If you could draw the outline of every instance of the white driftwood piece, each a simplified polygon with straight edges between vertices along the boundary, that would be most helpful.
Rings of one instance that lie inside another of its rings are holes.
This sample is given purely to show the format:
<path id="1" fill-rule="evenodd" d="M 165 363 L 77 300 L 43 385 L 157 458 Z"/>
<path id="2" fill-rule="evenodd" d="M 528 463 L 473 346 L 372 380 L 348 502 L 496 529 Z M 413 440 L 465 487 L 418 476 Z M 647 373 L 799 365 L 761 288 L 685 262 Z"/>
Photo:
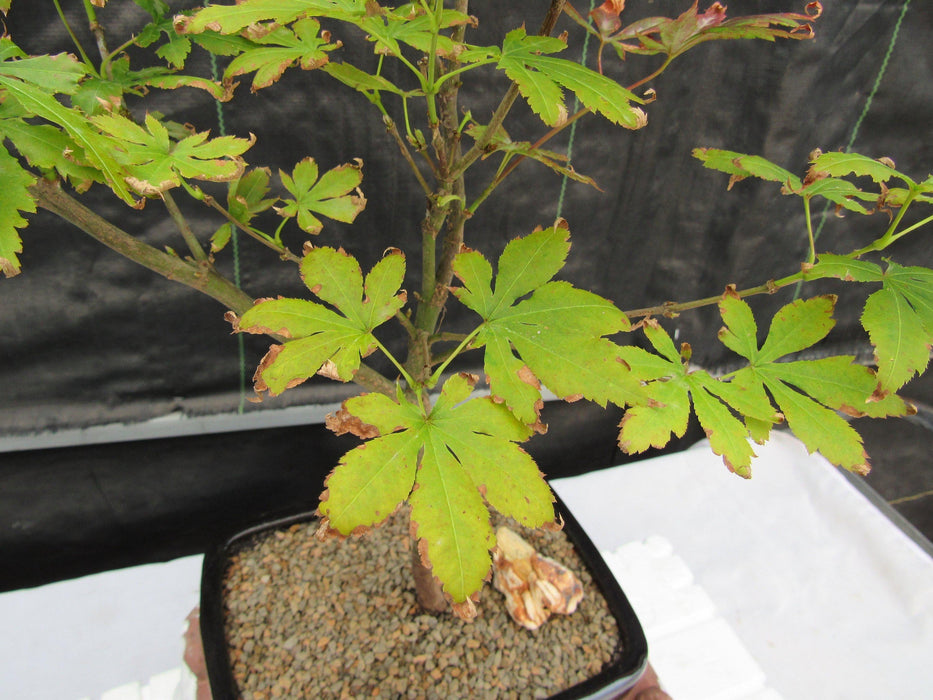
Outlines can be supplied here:
<path id="1" fill-rule="evenodd" d="M 504 594 L 507 610 L 514 621 L 531 630 L 536 630 L 548 619 L 551 613 L 572 614 L 583 596 L 583 588 L 581 582 L 573 572 L 554 560 L 539 554 L 530 544 L 509 528 L 501 527 L 496 532 L 497 544 L 493 551 L 494 586 Z"/>

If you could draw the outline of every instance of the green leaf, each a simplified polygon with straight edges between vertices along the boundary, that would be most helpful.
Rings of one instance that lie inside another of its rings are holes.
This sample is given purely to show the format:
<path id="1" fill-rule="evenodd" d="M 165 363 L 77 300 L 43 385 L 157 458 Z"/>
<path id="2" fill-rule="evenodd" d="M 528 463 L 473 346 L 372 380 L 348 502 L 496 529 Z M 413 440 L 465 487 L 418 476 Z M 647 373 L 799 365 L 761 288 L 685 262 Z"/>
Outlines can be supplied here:
<path id="1" fill-rule="evenodd" d="M 698 148 L 693 150 L 693 156 L 702 162 L 705 167 L 723 172 L 731 175 L 728 190 L 737 182 L 748 177 L 754 177 L 766 180 L 779 182 L 790 190 L 798 190 L 802 185 L 800 178 L 783 168 L 760 156 L 744 154 L 720 149 L 706 148 Z"/>
<path id="2" fill-rule="evenodd" d="M 760 383 L 749 385 L 744 385 L 734 379 L 728 381 L 714 379 L 705 372 L 699 371 L 691 375 L 709 392 L 718 397 L 725 403 L 745 418 L 765 422 L 769 424 L 779 423 L 782 419 L 780 415 L 772 405 Z"/>
<path id="3" fill-rule="evenodd" d="M 708 392 L 706 387 L 715 381 L 707 373 L 692 373 L 686 377 L 695 414 L 706 434 L 714 453 L 723 457 L 724 462 L 730 470 L 748 479 L 751 475 L 750 465 L 752 459 L 756 456 L 749 442 L 749 432 L 747 426 L 734 416 L 730 411 L 715 395 Z"/>
<path id="4" fill-rule="evenodd" d="M 17 46 L 9 36 L 4 35 L 0 37 L 0 61 L 5 61 L 10 59 L 23 58 L 29 56 Z"/>
<path id="5" fill-rule="evenodd" d="M 31 124 L 21 119 L 0 119 L 0 134 L 10 139 L 18 151 L 34 167 L 45 169 L 55 169 L 64 178 L 71 182 L 76 191 L 85 192 L 93 182 L 102 180 L 100 172 L 93 168 L 81 165 L 65 154 L 72 154 L 79 148 L 69 136 L 58 128 L 49 124 Z"/>
<path id="6" fill-rule="evenodd" d="M 450 452 L 439 438 L 430 431 L 426 439 L 418 477 L 418 488 L 410 498 L 412 508 L 411 517 L 415 534 L 423 544 L 422 558 L 442 585 L 444 592 L 456 603 L 464 603 L 472 595 L 480 590 L 488 576 L 491 559 L 489 553 L 495 542 L 487 511 L 481 496 L 460 463 Z"/>
<path id="7" fill-rule="evenodd" d="M 864 450 L 860 436 L 847 422 L 834 411 L 790 388 L 772 375 L 766 381 L 767 388 L 774 398 L 787 421 L 788 426 L 807 447 L 810 452 L 818 451 L 831 462 L 858 473 L 865 474 L 869 471 L 868 458 Z"/>
<path id="8" fill-rule="evenodd" d="M 413 3 L 402 7 L 395 11 L 385 11 L 381 14 L 370 15 L 355 22 L 368 36 L 369 40 L 374 43 L 374 50 L 376 54 L 398 56 L 402 55 L 401 43 L 406 44 L 423 53 L 429 53 L 433 45 L 437 56 L 452 57 L 458 54 L 462 46 L 443 33 L 434 33 L 433 28 L 435 16 L 426 12 L 422 6 Z M 475 23 L 468 15 L 450 9 L 442 11 L 437 29 L 443 30 L 454 26 Z"/>
<path id="9" fill-rule="evenodd" d="M 28 222 L 21 216 L 19 212 L 35 213 L 36 209 L 35 203 L 28 189 L 37 180 L 32 175 L 22 168 L 16 158 L 9 154 L 0 141 L 0 189 L 3 193 L 0 203 L 0 269 L 6 277 L 11 277 L 21 272 L 21 265 L 17 255 L 22 252 L 22 242 L 17 230 L 26 226 Z"/>
<path id="10" fill-rule="evenodd" d="M 111 114 L 94 117 L 91 121 L 115 139 L 115 155 L 126 170 L 126 182 L 138 192 L 145 195 L 152 195 L 180 185 L 182 178 L 215 181 L 228 181 L 240 177 L 245 166 L 239 155 L 252 145 L 253 141 L 225 135 L 208 141 L 208 132 L 196 132 L 176 142 L 172 141 L 166 128 L 153 114 L 147 114 L 144 127 L 120 115 Z"/>
<path id="11" fill-rule="evenodd" d="M 532 528 L 553 520 L 552 494 L 533 461 L 515 442 L 527 439 L 531 433 L 505 407 L 488 398 L 469 398 L 474 377 L 455 375 L 446 382 L 434 407 L 425 415 L 420 408 L 400 395 L 398 403 L 382 395 L 366 395 L 347 400 L 337 423 L 357 421 L 376 428 L 380 434 L 346 455 L 330 476 L 319 509 L 326 519 L 324 525 L 346 535 L 380 522 L 406 498 L 411 502 L 411 516 L 422 556 L 454 603 L 464 603 L 481 588 L 491 566 L 490 551 L 495 542 L 486 504 Z"/>
<path id="12" fill-rule="evenodd" d="M 17 79 L 42 88 L 49 93 L 74 94 L 78 87 L 79 80 L 86 74 L 86 67 L 73 56 L 68 54 L 58 54 L 53 56 L 47 55 L 24 57 L 0 62 L 0 75 Z"/>
<path id="13" fill-rule="evenodd" d="M 133 0 L 133 2 L 151 15 L 154 20 L 160 20 L 168 13 L 170 9 L 168 4 L 163 0 Z"/>
<path id="14" fill-rule="evenodd" d="M 200 89 L 206 91 L 218 101 L 225 102 L 232 98 L 232 87 L 223 85 L 217 82 L 195 76 L 165 73 L 158 75 L 153 75 L 146 78 L 145 83 L 148 86 L 166 90 L 172 90 L 182 87 L 188 87 Z"/>
<path id="15" fill-rule="evenodd" d="M 248 225 L 254 216 L 267 210 L 276 202 L 277 198 L 265 198 L 270 190 L 270 171 L 266 168 L 253 168 L 236 180 L 230 182 L 228 186 L 227 205 L 228 210 L 235 219 L 244 225 Z"/>
<path id="16" fill-rule="evenodd" d="M 866 176 L 878 183 L 882 183 L 894 178 L 900 178 L 910 185 L 914 184 L 911 179 L 897 171 L 893 166 L 882 160 L 876 160 L 857 153 L 835 152 L 828 153 L 820 153 L 812 161 L 811 172 L 822 173 L 837 178 L 852 174 L 856 176 Z"/>
<path id="17" fill-rule="evenodd" d="M 635 94 L 627 90 L 613 80 L 580 64 L 564 59 L 541 56 L 536 56 L 531 60 L 526 59 L 526 66 L 543 73 L 563 87 L 573 92 L 582 104 L 588 109 L 601 115 L 612 123 L 634 130 L 646 126 L 647 118 L 642 108 L 633 106 L 631 102 L 643 102 Z"/>
<path id="18" fill-rule="evenodd" d="M 278 334 L 290 339 L 283 344 L 273 346 L 261 362 L 254 379 L 257 393 L 279 394 L 313 376 L 329 361 L 333 367 L 333 372 L 340 381 L 349 381 L 359 367 L 362 358 L 371 353 L 377 343 L 372 331 L 395 314 L 406 303 L 405 291 L 399 291 L 405 271 L 404 255 L 393 250 L 375 265 L 364 281 L 358 262 L 342 250 L 323 247 L 310 250 L 301 261 L 301 274 L 306 285 L 318 298 L 336 307 L 337 311 L 312 301 L 283 298 L 262 300 L 244 313 L 234 326 L 238 332 Z"/>
<path id="19" fill-rule="evenodd" d="M 874 347 L 880 385 L 884 391 L 896 391 L 916 374 L 924 371 L 929 362 L 931 335 L 906 297 L 887 285 L 882 289 L 875 292 L 866 300 L 861 319 L 862 325 L 867 331 Z"/>
<path id="20" fill-rule="evenodd" d="M 772 366 L 776 378 L 801 390 L 824 405 L 855 417 L 868 416 L 874 417 L 901 416 L 908 414 L 908 407 L 900 397 L 890 394 L 880 399 L 874 395 L 878 382 L 876 375 L 868 368 L 854 363 L 854 358 L 849 356 L 837 356 L 812 360 L 785 362 Z"/>
<path id="21" fill-rule="evenodd" d="M 621 348 L 621 356 L 641 380 L 648 382 L 647 391 L 652 402 L 628 409 L 620 425 L 619 444 L 626 453 L 642 452 L 651 447 L 662 448 L 670 441 L 672 435 L 682 438 L 688 426 L 691 403 L 715 453 L 721 456 L 730 471 L 749 477 L 751 460 L 755 455 L 749 443 L 749 430 L 730 410 L 727 403 L 739 412 L 772 419 L 775 412 L 762 391 L 759 396 L 714 379 L 706 372 L 689 370 L 670 337 L 656 321 L 648 320 L 643 327 L 651 343 L 661 355 L 656 355 L 636 347 Z"/>
<path id="22" fill-rule="evenodd" d="M 329 42 L 328 37 L 320 35 L 320 23 L 312 19 L 303 19 L 295 22 L 292 28 L 278 27 L 267 33 L 254 39 L 257 47 L 246 50 L 231 61 L 224 73 L 225 80 L 239 75 L 255 72 L 251 88 L 252 93 L 269 86 L 276 82 L 288 67 L 297 64 L 304 70 L 313 70 L 326 64 L 329 59 L 328 52 L 339 47 L 339 44 Z"/>
<path id="23" fill-rule="evenodd" d="M 820 16 L 821 8 L 808 6 L 807 13 L 773 13 L 745 16 L 727 19 L 725 6 L 717 2 L 700 14 L 698 5 L 695 1 L 692 6 L 676 18 L 651 17 L 640 20 L 619 31 L 612 30 L 608 40 L 624 58 L 625 53 L 645 54 L 649 55 L 663 53 L 673 58 L 705 42 L 716 40 L 755 39 L 773 41 L 778 38 L 791 39 L 808 39 L 814 36 L 809 22 Z"/>
<path id="24" fill-rule="evenodd" d="M 0 76 L 0 84 L 26 111 L 63 127 L 82 150 L 86 164 L 98 169 L 114 193 L 129 205 L 135 205 L 136 201 L 129 191 L 124 180 L 123 170 L 113 156 L 114 145 L 112 140 L 103 136 L 92 129 L 84 115 L 59 103 L 55 98 L 36 87 L 12 78 Z"/>
<path id="25" fill-rule="evenodd" d="M 366 13 L 366 0 L 247 0 L 233 6 L 223 5 L 211 5 L 180 21 L 179 30 L 183 33 L 197 33 L 210 30 L 226 34 L 233 34 L 251 25 L 269 20 L 282 25 L 287 24 L 301 17 L 310 16 L 328 17 L 350 21 L 364 17 Z"/>
<path id="26" fill-rule="evenodd" d="M 543 55 L 561 51 L 567 47 L 560 39 L 527 35 L 522 27 L 506 34 L 497 66 L 515 83 L 533 111 L 549 126 L 555 126 L 565 122 L 569 115 L 564 101 L 562 88 L 571 90 L 585 107 L 626 128 L 637 129 L 646 124 L 644 111 L 630 103 L 642 101 L 610 79 L 575 62 Z"/>
<path id="27" fill-rule="evenodd" d="M 319 214 L 338 221 L 349 223 L 365 208 L 366 200 L 357 188 L 362 180 L 362 162 L 339 166 L 325 173 L 318 179 L 318 168 L 313 158 L 307 157 L 296 165 L 291 176 L 281 171 L 280 176 L 285 187 L 295 198 L 286 198 L 284 206 L 275 209 L 282 217 L 296 217 L 299 227 L 313 235 L 317 235 L 323 229 L 323 224 L 314 214 Z"/>
<path id="28" fill-rule="evenodd" d="M 156 51 L 156 55 L 165 60 L 168 64 L 177 69 L 182 68 L 191 50 L 191 41 L 186 37 L 179 36 L 172 32 L 169 37 L 169 41 L 161 46 Z"/>
<path id="29" fill-rule="evenodd" d="M 383 91 L 403 96 L 408 94 L 382 76 L 372 75 L 363 71 L 352 64 L 337 62 L 329 62 L 320 68 L 332 77 L 344 84 L 364 94 L 378 93 Z"/>
<path id="30" fill-rule="evenodd" d="M 888 261 L 888 268 L 885 273 L 884 283 L 886 287 L 895 291 L 906 299 L 919 318 L 928 336 L 933 335 L 933 270 L 918 266 L 902 267 L 892 261 Z"/>
<path id="31" fill-rule="evenodd" d="M 728 309 L 730 330 L 726 338 L 751 360 L 750 366 L 735 372 L 730 383 L 721 383 L 718 390 L 707 384 L 703 385 L 746 416 L 746 426 L 757 442 L 766 439 L 775 418 L 763 414 L 762 410 L 745 413 L 747 398 L 760 405 L 759 396 L 767 389 L 792 430 L 811 452 L 818 451 L 835 464 L 862 473 L 869 469 L 858 433 L 835 411 L 868 416 L 905 415 L 909 409 L 899 397 L 877 393 L 878 379 L 869 369 L 853 364 L 851 356 L 830 357 L 812 361 L 781 361 L 785 355 L 799 351 L 820 341 L 834 324 L 831 315 L 835 297 L 820 297 L 792 302 L 779 310 L 772 321 L 768 336 L 759 351 L 749 353 L 748 349 L 753 340 L 749 319 L 751 313 L 744 301 L 727 297 L 721 308 Z M 731 388 L 723 391 L 730 384 L 743 393 L 730 397 Z M 740 340 L 736 340 L 738 328 L 744 328 Z"/>
<path id="32" fill-rule="evenodd" d="M 124 94 L 143 95 L 149 86 L 168 89 L 184 86 L 197 87 L 208 91 L 217 99 L 223 100 L 230 99 L 226 89 L 222 86 L 206 79 L 188 76 L 177 75 L 173 69 L 161 66 L 152 66 L 136 70 L 131 69 L 129 59 L 125 55 L 110 63 L 107 77 L 91 76 L 82 82 L 79 88 L 72 97 L 72 104 L 90 115 L 113 111 L 122 104 Z"/>
<path id="33" fill-rule="evenodd" d="M 811 200 L 814 196 L 821 196 L 842 208 L 862 214 L 872 213 L 855 200 L 859 199 L 874 202 L 878 199 L 878 193 L 865 193 L 849 181 L 836 178 L 826 178 L 817 180 L 803 187 L 794 193 Z"/>
<path id="34" fill-rule="evenodd" d="M 672 434 L 678 437 L 685 435 L 690 415 L 690 402 L 688 390 L 682 381 L 661 380 L 648 383 L 647 390 L 654 404 L 635 406 L 627 409 L 623 417 L 619 437 L 619 447 L 629 454 L 643 452 L 651 447 L 660 448 L 665 446 L 671 439 Z"/>
<path id="35" fill-rule="evenodd" d="M 210 249 L 212 254 L 219 252 L 224 249 L 231 239 L 234 228 L 232 224 L 223 224 L 215 231 L 210 240 Z"/>
<path id="36" fill-rule="evenodd" d="M 92 76 L 81 83 L 80 87 L 72 96 L 71 101 L 72 105 L 78 108 L 88 115 L 93 115 L 111 111 L 113 107 L 117 106 L 122 103 L 124 93 L 134 91 L 134 86 L 124 84 L 115 80 Z"/>
<path id="37" fill-rule="evenodd" d="M 681 356 L 670 337 L 655 319 L 648 318 L 643 325 L 643 330 L 650 343 L 660 355 L 676 366 L 681 366 Z"/>
<path id="38" fill-rule="evenodd" d="M 821 254 L 818 258 L 817 263 L 804 271 L 805 277 L 807 281 L 832 277 L 846 281 L 863 282 L 880 282 L 883 278 L 883 271 L 877 264 L 844 256 L 828 254 Z"/>
<path id="39" fill-rule="evenodd" d="M 509 306 L 521 297 L 548 282 L 563 266 L 570 248 L 569 231 L 559 224 L 550 228 L 534 232 L 528 236 L 514 239 L 508 243 L 499 259 L 492 304 L 488 314 L 493 315 Z"/>
<path id="40" fill-rule="evenodd" d="M 797 300 L 784 306 L 777 312 L 772 320 L 768 335 L 758 354 L 757 362 L 762 363 L 772 362 L 785 355 L 808 348 L 824 338 L 835 324 L 832 315 L 836 300 L 835 296 L 827 295 L 807 300 Z"/>
<path id="41" fill-rule="evenodd" d="M 256 48 L 258 44 L 242 36 L 225 34 L 213 31 L 208 30 L 191 35 L 192 40 L 207 51 L 218 56 L 234 56 L 251 49 Z"/>
<path id="42" fill-rule="evenodd" d="M 719 303 L 720 314 L 726 325 L 718 331 L 718 338 L 723 344 L 737 354 L 753 361 L 758 357 L 757 325 L 751 309 L 748 304 L 735 294 L 734 290 L 725 294 Z"/>
<path id="43" fill-rule="evenodd" d="M 453 291 L 460 301 L 484 318 L 474 346 L 486 345 L 485 367 L 493 395 L 503 400 L 520 419 L 529 424 L 536 423 L 540 397 L 538 380 L 559 397 L 571 399 L 583 397 L 604 405 L 608 400 L 620 406 L 645 399 L 639 383 L 620 359 L 619 347 L 604 337 L 630 328 L 628 320 L 610 301 L 566 283 L 549 280 L 562 266 L 569 247 L 569 233 L 562 222 L 555 226 L 509 242 L 500 258 L 493 292 L 491 266 L 478 252 L 470 251 L 459 254 L 453 262 L 454 273 L 465 285 Z M 516 304 L 517 300 L 529 293 L 530 297 Z"/>
<path id="44" fill-rule="evenodd" d="M 766 416 L 756 410 L 747 412 L 742 408 L 740 403 L 735 403 L 732 396 L 729 400 L 730 405 L 735 406 L 739 413 L 744 414 L 744 421 L 753 440 L 759 444 L 764 444 L 768 441 L 773 425 L 784 422 L 784 416 L 771 407 L 771 401 L 760 378 L 750 368 L 745 368 L 734 374 L 729 382 L 718 382 L 706 388 L 722 396 L 724 388 L 735 387 L 742 399 L 748 397 L 757 404 L 768 407 L 770 414 Z"/>
<path id="45" fill-rule="evenodd" d="M 320 514 L 327 518 L 329 526 L 345 535 L 377 525 L 392 513 L 410 494 L 414 481 L 422 442 L 417 431 L 410 430 L 400 433 L 394 433 L 369 441 L 345 454 L 341 459 L 337 468 L 327 477 L 320 507 Z"/>

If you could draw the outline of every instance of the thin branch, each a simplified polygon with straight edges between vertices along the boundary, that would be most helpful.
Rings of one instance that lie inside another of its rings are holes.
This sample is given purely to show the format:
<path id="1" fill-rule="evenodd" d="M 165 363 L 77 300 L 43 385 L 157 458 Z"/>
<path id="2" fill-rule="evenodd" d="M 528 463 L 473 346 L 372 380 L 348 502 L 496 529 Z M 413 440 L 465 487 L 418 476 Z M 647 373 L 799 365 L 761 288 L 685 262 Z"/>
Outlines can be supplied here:
<path id="1" fill-rule="evenodd" d="M 539 149 L 550 140 L 582 117 L 592 112 L 587 108 L 582 108 L 564 122 L 552 128 L 532 145 L 532 149 Z M 487 189 L 490 193 L 528 157 L 520 153 L 490 184 Z M 659 76 L 670 64 L 672 60 L 669 56 L 660 68 L 625 88 L 630 92 Z M 489 193 L 484 192 L 484 196 L 479 199 L 471 205 L 470 210 L 473 213 Z"/>
<path id="2" fill-rule="evenodd" d="M 97 20 L 96 10 L 93 4 L 88 0 L 84 0 L 85 11 L 89 21 L 89 28 L 94 36 L 102 63 L 102 68 L 106 62 L 106 70 L 105 77 L 112 78 L 112 75 L 108 61 L 110 53 L 107 47 L 106 38 L 103 28 Z"/>
<path id="3" fill-rule="evenodd" d="M 417 334 L 417 329 L 411 321 L 408 315 L 405 314 L 398 310 L 395 315 L 396 320 L 401 324 L 409 336 L 409 337 L 414 338 Z"/>
<path id="4" fill-rule="evenodd" d="M 428 184 L 413 158 L 406 144 L 400 134 L 394 121 L 388 115 L 384 115 L 383 120 L 386 126 L 388 133 L 392 136 L 399 148 L 400 152 L 414 174 L 419 184 L 426 195 L 430 196 L 432 192 L 430 185 Z"/>
<path id="5" fill-rule="evenodd" d="M 681 312 L 694 309 L 717 304 L 722 298 L 722 294 L 686 302 L 668 302 L 655 306 L 624 311 L 625 315 L 630 318 L 652 316 L 674 317 Z M 785 287 L 805 279 L 802 271 L 776 281 L 770 280 L 764 284 L 736 292 L 740 298 L 761 294 L 772 294 Z"/>
<path id="6" fill-rule="evenodd" d="M 90 69 L 96 72 L 96 69 L 84 49 L 71 27 L 64 12 L 61 7 L 59 0 L 53 0 L 54 5 L 61 21 L 82 59 L 82 62 Z"/>
<path id="7" fill-rule="evenodd" d="M 201 192 L 202 200 L 209 206 L 224 216 L 226 220 L 251 237 L 279 254 L 285 260 L 296 263 L 300 263 L 301 258 L 297 256 L 285 247 L 277 244 L 272 240 L 258 233 L 235 218 L 221 205 L 211 196 Z"/>
<path id="8" fill-rule="evenodd" d="M 202 262 L 208 262 L 208 256 L 197 239 L 186 219 L 179 209 L 174 199 L 167 190 L 160 195 L 168 211 L 170 216 L 179 230 L 195 260 Z"/>
<path id="9" fill-rule="evenodd" d="M 517 83 L 512 83 L 493 115 L 481 137 L 453 167 L 453 173 L 456 177 L 461 175 L 478 159 L 484 154 L 486 148 L 493 137 L 497 133 L 519 94 Z M 565 0 L 551 0 L 550 6 L 538 34 L 544 36 L 549 36 L 553 30 L 565 4 Z"/>

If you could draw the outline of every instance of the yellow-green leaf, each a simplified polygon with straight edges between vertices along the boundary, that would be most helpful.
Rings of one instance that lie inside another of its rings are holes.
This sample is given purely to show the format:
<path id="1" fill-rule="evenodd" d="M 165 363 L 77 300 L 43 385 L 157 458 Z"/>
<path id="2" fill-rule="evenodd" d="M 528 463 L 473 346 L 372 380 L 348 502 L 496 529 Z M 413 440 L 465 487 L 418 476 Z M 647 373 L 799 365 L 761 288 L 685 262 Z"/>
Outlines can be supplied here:
<path id="1" fill-rule="evenodd" d="M 319 234 L 323 226 L 315 213 L 346 223 L 352 222 L 365 207 L 366 199 L 357 188 L 362 180 L 361 163 L 345 164 L 326 172 L 318 180 L 318 166 L 310 156 L 298 163 L 290 176 L 280 170 L 280 174 L 284 187 L 295 197 L 284 199 L 285 204 L 275 209 L 282 217 L 295 217 L 300 228 L 313 235 Z"/>
<path id="2" fill-rule="evenodd" d="M 290 339 L 282 345 L 273 346 L 263 359 L 256 373 L 255 388 L 258 393 L 266 391 L 275 396 L 315 375 L 327 361 L 331 363 L 337 379 L 348 382 L 360 366 L 361 359 L 373 351 L 377 342 L 371 331 L 389 318 L 405 303 L 405 293 L 398 290 L 405 273 L 404 256 L 396 251 L 385 256 L 367 276 L 365 286 L 358 262 L 343 251 L 330 248 L 314 248 L 307 253 L 300 264 L 302 277 L 309 289 L 322 300 L 336 307 L 336 311 L 313 301 L 281 298 L 261 300 L 242 315 L 235 326 L 239 332 L 279 334 Z"/>
<path id="3" fill-rule="evenodd" d="M 411 517 L 423 558 L 454 603 L 462 603 L 479 591 L 488 575 L 491 563 L 490 550 L 495 543 L 486 504 L 534 528 L 554 519 L 551 491 L 530 456 L 514 443 L 527 439 L 532 432 L 512 415 L 507 408 L 488 397 L 470 398 L 474 378 L 456 374 L 447 381 L 429 413 L 400 394 L 396 402 L 383 395 L 370 394 L 345 401 L 343 421 L 354 420 L 377 429 L 379 434 L 346 455 L 328 479 L 320 510 L 333 528 L 345 534 L 379 523 L 405 497 L 412 506 Z"/>
<path id="4" fill-rule="evenodd" d="M 806 446 L 810 452 L 819 452 L 831 462 L 852 471 L 864 474 L 869 471 L 868 457 L 864 450 L 860 436 L 841 416 L 810 398 L 790 388 L 778 379 L 765 382 L 767 386 L 785 417 L 790 428 L 794 433 Z"/>
<path id="5" fill-rule="evenodd" d="M 878 379 L 882 388 L 887 391 L 895 391 L 912 378 L 917 373 L 922 373 L 929 362 L 930 348 L 930 333 L 925 330 L 921 319 L 904 296 L 887 286 L 871 294 L 866 301 L 861 319 L 875 348 L 875 357 L 878 367 Z"/>
<path id="6" fill-rule="evenodd" d="M 6 277 L 11 277 L 21 272 L 21 265 L 18 256 L 22 251 L 22 243 L 17 229 L 25 227 L 28 223 L 19 212 L 36 213 L 35 203 L 29 192 L 29 187 L 35 183 L 35 177 L 22 168 L 17 160 L 7 152 L 0 140 L 0 190 L 4 194 L 0 201 L 0 269 Z"/>

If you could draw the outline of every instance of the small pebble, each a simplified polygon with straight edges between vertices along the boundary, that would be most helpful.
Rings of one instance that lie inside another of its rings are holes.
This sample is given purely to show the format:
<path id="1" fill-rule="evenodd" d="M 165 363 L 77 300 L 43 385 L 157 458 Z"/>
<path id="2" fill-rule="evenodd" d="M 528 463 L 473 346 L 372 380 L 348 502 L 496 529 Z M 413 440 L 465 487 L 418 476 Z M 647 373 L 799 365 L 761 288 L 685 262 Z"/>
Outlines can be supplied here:
<path id="1" fill-rule="evenodd" d="M 490 588 L 484 591 L 477 619 L 469 625 L 453 617 L 420 614 L 408 571 L 407 513 L 397 513 L 363 539 L 317 541 L 313 536 L 317 524 L 310 522 L 255 537 L 230 557 L 225 585 L 226 625 L 234 674 L 244 698 L 303 697 L 339 698 L 348 697 L 445 699 L 454 697 L 505 698 L 547 697 L 585 680 L 607 664 L 619 640 L 615 621 L 563 533 L 525 530 L 510 522 L 536 548 L 579 573 L 587 592 L 576 614 L 553 617 L 533 634 L 508 618 L 499 593 Z M 360 562 L 377 562 L 381 565 L 360 567 Z"/>

